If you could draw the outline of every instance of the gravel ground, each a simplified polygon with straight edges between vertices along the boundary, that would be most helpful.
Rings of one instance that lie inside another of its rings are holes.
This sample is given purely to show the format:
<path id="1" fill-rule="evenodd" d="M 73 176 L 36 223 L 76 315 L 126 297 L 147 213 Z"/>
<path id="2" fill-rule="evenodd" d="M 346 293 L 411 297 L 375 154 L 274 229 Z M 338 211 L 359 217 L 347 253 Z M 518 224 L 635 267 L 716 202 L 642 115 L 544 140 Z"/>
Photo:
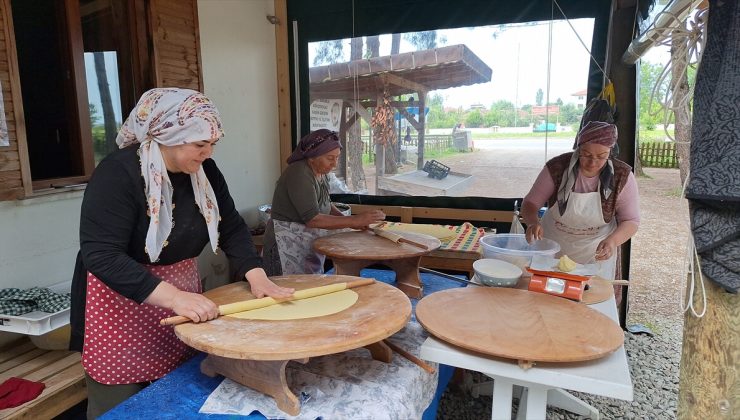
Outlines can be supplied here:
<path id="1" fill-rule="evenodd" d="M 634 401 L 630 402 L 578 393 L 573 394 L 599 409 L 603 419 L 676 419 L 678 379 L 682 332 L 682 315 L 680 304 L 685 278 L 683 271 L 688 233 L 688 211 L 686 201 L 680 198 L 680 182 L 678 170 L 645 168 L 646 176 L 638 178 L 641 203 L 641 226 L 632 243 L 628 325 L 639 323 L 651 329 L 655 335 L 625 333 L 625 343 L 634 389 Z M 485 419 L 491 417 L 491 396 L 472 397 L 463 387 L 451 385 L 441 400 L 437 417 L 441 419 Z M 570 419 L 579 417 L 561 410 L 548 408 L 547 419 Z M 475 382 L 485 380 L 481 375 L 469 373 Z"/>

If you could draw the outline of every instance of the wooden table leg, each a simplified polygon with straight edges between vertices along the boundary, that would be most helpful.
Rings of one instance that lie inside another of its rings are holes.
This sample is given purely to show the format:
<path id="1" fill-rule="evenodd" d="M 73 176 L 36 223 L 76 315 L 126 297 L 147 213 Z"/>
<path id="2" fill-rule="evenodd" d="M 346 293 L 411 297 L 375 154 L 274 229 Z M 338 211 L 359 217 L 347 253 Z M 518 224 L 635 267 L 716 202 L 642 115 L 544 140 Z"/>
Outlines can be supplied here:
<path id="1" fill-rule="evenodd" d="M 336 275 L 346 275 L 355 276 L 359 277 L 362 269 L 372 264 L 372 261 L 364 260 L 345 260 L 341 259 L 333 258 L 333 260 Z"/>
<path id="2" fill-rule="evenodd" d="M 300 412 L 300 402 L 288 387 L 285 372 L 285 368 L 289 360 L 283 361 L 264 361 L 233 359 L 209 354 L 201 363 L 200 369 L 203 374 L 212 377 L 220 374 L 234 381 L 270 396 L 274 399 L 278 408 L 290 415 L 297 416 Z M 296 360 L 302 363 L 306 363 L 308 358 Z"/>
<path id="3" fill-rule="evenodd" d="M 421 299 L 423 295 L 422 285 L 419 273 L 419 268 L 421 257 L 413 257 L 387 261 L 383 261 L 382 263 L 388 266 L 396 272 L 396 286 L 408 296 L 411 298 Z"/>
<path id="4" fill-rule="evenodd" d="M 382 341 L 363 346 L 370 351 L 372 358 L 381 362 L 390 363 L 392 359 L 392 351 L 389 346 Z"/>

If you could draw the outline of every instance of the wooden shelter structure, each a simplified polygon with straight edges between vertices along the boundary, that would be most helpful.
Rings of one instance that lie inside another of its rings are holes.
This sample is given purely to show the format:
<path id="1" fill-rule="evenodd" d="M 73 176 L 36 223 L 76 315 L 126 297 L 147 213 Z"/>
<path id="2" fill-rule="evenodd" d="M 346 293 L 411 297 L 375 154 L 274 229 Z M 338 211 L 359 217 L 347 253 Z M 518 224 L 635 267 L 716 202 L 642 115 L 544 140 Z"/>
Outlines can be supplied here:
<path id="1" fill-rule="evenodd" d="M 390 105 L 402 115 L 418 132 L 418 168 L 423 167 L 426 98 L 429 91 L 487 82 L 491 80 L 492 69 L 465 45 L 461 44 L 437 48 L 358 60 L 309 68 L 309 92 L 311 101 L 319 99 L 339 99 L 343 101 L 340 131 L 340 136 L 343 146 L 347 146 L 347 134 L 360 117 L 371 124 L 370 109 L 375 107 L 385 99 L 384 94 L 390 97 L 411 94 L 418 94 L 418 100 L 408 101 L 390 101 Z M 347 161 L 344 154 L 337 171 L 339 176 L 345 177 L 347 173 Z M 378 175 L 383 175 L 383 160 L 379 155 L 376 161 Z M 406 109 L 413 106 L 418 109 L 418 119 Z"/>

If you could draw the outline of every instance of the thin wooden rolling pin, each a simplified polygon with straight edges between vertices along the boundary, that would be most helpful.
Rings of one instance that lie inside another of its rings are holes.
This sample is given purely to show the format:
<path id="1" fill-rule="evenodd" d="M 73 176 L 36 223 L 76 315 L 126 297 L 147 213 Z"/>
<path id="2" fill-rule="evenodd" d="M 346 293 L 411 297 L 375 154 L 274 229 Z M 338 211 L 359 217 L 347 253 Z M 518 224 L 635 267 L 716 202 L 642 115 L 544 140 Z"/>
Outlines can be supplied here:
<path id="1" fill-rule="evenodd" d="M 374 228 L 373 231 L 375 235 L 385 238 L 397 243 L 406 243 L 427 250 L 429 248 L 425 245 L 408 239 L 398 234 L 394 233 L 378 228 Z"/>
<path id="2" fill-rule="evenodd" d="M 275 299 L 271 297 L 267 297 L 225 304 L 219 306 L 219 315 L 222 316 L 261 308 L 280 303 L 309 298 L 336 292 L 357 287 L 374 284 L 375 279 L 363 279 L 354 281 L 338 283 L 296 291 L 291 297 L 283 299 Z M 176 325 L 188 322 L 192 322 L 190 318 L 183 316 L 173 316 L 160 321 L 160 325 Z"/>

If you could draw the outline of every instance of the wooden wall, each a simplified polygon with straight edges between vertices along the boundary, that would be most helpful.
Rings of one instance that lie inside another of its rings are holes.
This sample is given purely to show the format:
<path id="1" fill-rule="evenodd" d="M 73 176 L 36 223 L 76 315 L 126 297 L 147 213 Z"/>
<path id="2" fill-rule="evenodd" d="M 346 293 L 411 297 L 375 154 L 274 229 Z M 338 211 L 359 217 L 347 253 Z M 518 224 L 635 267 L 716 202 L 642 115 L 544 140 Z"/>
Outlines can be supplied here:
<path id="1" fill-rule="evenodd" d="M 148 32 L 151 36 L 151 50 L 145 33 L 140 39 L 140 51 L 151 56 L 153 77 L 144 82 L 143 91 L 153 87 L 180 87 L 203 91 L 197 4 L 197 0 L 151 0 L 146 15 Z M 10 147 L 0 147 L 0 201 L 19 199 L 29 196 L 33 193 L 30 170 L 30 164 L 21 164 L 28 161 L 25 130 L 12 17 L 9 0 L 0 0 L 0 81 L 10 142 Z M 137 14 L 135 25 L 145 17 Z M 145 86 L 153 80 L 154 86 Z M 138 70 L 147 71 L 145 66 Z"/>
<path id="2" fill-rule="evenodd" d="M 150 2 L 150 18 L 154 52 L 154 66 L 156 85 L 160 87 L 170 87 L 174 86 L 202 91 L 202 67 L 199 44 L 199 34 L 197 4 L 197 0 L 156 0 Z"/>
<path id="3" fill-rule="evenodd" d="M 19 137 L 25 140 L 25 130 L 22 105 L 20 98 L 20 81 L 18 75 L 18 69 L 15 44 L 13 33 L 12 20 L 9 4 L 10 0 L 0 0 L 0 84 L 2 88 L 3 104 L 10 143 L 10 147 L 0 146 L 0 201 L 22 198 L 27 196 L 26 185 L 30 194 L 30 170 L 27 165 L 22 166 L 20 162 L 28 157 L 25 141 L 18 142 Z"/>

